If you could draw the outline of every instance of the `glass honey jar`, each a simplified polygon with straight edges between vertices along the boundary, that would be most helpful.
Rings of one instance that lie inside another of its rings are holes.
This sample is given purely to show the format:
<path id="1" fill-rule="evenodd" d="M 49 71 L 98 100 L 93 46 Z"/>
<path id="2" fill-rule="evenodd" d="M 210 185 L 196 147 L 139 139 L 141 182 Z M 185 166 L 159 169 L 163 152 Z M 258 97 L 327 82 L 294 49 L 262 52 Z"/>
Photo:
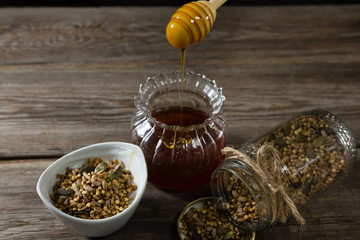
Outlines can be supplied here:
<path id="1" fill-rule="evenodd" d="M 331 113 L 324 111 L 314 110 L 297 115 L 261 137 L 249 142 L 236 150 L 228 148 L 224 149 L 227 155 L 226 160 L 214 171 L 211 181 L 211 187 L 217 208 L 223 212 L 236 226 L 244 230 L 253 231 L 264 229 L 277 222 L 285 222 L 290 214 L 301 224 L 305 224 L 305 220 L 298 211 L 297 207 L 306 203 L 315 195 L 342 179 L 350 170 L 357 157 L 356 152 L 356 141 L 352 133 L 343 121 Z"/>
<path id="2" fill-rule="evenodd" d="M 185 73 L 183 79 L 180 72 L 171 72 L 148 78 L 140 87 L 139 91 L 134 100 L 137 109 L 132 118 L 131 127 L 131 142 L 140 146 L 144 153 L 148 169 L 148 181 L 158 187 L 170 190 L 193 190 L 209 184 L 212 173 L 224 159 L 221 149 L 225 148 L 227 141 L 227 125 L 223 113 L 223 106 L 225 98 L 220 87 L 218 87 L 215 81 L 208 78 L 204 75 L 192 73 Z"/>

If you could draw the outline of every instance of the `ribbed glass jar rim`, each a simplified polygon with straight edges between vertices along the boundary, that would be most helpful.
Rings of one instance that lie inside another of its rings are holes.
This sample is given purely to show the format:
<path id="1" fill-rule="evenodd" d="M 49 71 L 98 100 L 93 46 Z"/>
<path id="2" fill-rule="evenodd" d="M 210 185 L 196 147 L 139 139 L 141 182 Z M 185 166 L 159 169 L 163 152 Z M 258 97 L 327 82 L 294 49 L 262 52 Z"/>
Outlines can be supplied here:
<path id="1" fill-rule="evenodd" d="M 148 77 L 145 82 L 140 85 L 138 93 L 134 98 L 134 102 L 137 109 L 143 112 L 148 121 L 159 126 L 164 129 L 168 130 L 181 132 L 197 130 L 206 126 L 213 122 L 218 116 L 222 114 L 223 106 L 225 99 L 225 97 L 222 92 L 222 88 L 218 86 L 215 80 L 211 80 L 205 75 L 192 72 L 184 72 L 184 88 L 189 92 L 189 87 L 193 90 L 199 90 L 199 92 L 203 94 L 202 98 L 207 102 L 211 111 L 208 118 L 203 123 L 189 126 L 169 125 L 158 120 L 152 116 L 152 112 L 149 107 L 153 98 L 163 93 L 169 92 L 170 90 L 174 91 L 174 87 L 181 86 L 181 71 L 174 71 L 172 72 L 163 72 L 155 76 Z M 179 87 L 178 91 L 181 91 Z"/>

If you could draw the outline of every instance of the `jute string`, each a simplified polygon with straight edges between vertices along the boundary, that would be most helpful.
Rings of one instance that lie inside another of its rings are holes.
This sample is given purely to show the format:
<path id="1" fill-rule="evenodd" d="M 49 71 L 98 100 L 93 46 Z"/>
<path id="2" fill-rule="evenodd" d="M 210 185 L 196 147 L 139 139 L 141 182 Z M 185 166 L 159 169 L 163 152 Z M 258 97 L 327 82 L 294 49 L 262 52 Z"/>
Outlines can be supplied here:
<path id="1" fill-rule="evenodd" d="M 259 147 L 255 159 L 250 158 L 249 156 L 237 150 L 230 147 L 226 147 L 221 151 L 228 157 L 226 158 L 238 159 L 242 161 L 250 167 L 262 180 L 262 181 L 268 185 L 271 191 L 269 193 L 274 201 L 271 201 L 273 212 L 272 223 L 278 220 L 285 223 L 290 213 L 293 215 L 299 224 L 305 224 L 305 219 L 300 214 L 293 200 L 296 196 L 296 192 L 289 189 L 287 192 L 284 185 L 285 181 L 281 168 L 281 159 L 276 149 L 271 144 L 264 144 Z"/>

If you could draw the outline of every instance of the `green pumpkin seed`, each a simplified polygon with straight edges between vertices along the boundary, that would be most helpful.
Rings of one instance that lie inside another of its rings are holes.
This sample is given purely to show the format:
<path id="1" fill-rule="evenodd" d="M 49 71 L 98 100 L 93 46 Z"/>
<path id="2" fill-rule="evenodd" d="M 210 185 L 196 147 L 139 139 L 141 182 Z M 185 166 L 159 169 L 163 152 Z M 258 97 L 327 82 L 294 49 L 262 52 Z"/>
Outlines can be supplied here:
<path id="1" fill-rule="evenodd" d="M 224 237 L 224 240 L 227 240 L 231 238 L 235 233 L 234 231 L 230 231 L 226 233 Z"/>
<path id="2" fill-rule="evenodd" d="M 307 142 L 307 137 L 304 135 L 300 134 L 296 136 L 295 140 L 298 142 Z"/>
<path id="3" fill-rule="evenodd" d="M 277 137 L 275 140 L 275 142 L 278 146 L 282 147 L 286 147 L 287 145 L 286 141 L 281 137 Z"/>
<path id="4" fill-rule="evenodd" d="M 308 157 L 312 159 L 316 158 L 317 154 L 315 152 L 313 148 L 313 145 L 311 144 L 310 143 L 306 149 L 306 153 Z"/>
<path id="5" fill-rule="evenodd" d="M 220 237 L 224 235 L 225 233 L 225 228 L 221 225 L 220 224 L 217 228 L 217 236 Z"/>
<path id="6" fill-rule="evenodd" d="M 197 240 L 201 240 L 201 236 L 197 233 L 197 227 L 194 219 L 192 220 L 191 220 L 189 224 L 189 228 L 193 235 L 193 239 Z"/>
<path id="7" fill-rule="evenodd" d="M 95 173 L 97 173 L 101 171 L 106 169 L 108 166 L 109 165 L 105 162 L 101 162 L 103 163 L 98 164 L 95 169 Z"/>
<path id="8" fill-rule="evenodd" d="M 70 189 L 62 188 L 58 188 L 60 189 L 57 189 L 55 193 L 58 195 L 69 196 L 73 195 L 75 192 L 74 190 Z"/>
<path id="9" fill-rule="evenodd" d="M 318 148 L 323 145 L 323 144 L 325 140 L 323 136 L 320 136 L 316 138 L 313 140 L 313 146 L 316 148 Z"/>
<path id="10" fill-rule="evenodd" d="M 109 174 L 108 176 L 105 180 L 107 181 L 105 182 L 110 182 L 117 178 L 122 176 L 123 172 L 123 169 L 119 166 L 117 170 Z"/>
<path id="11" fill-rule="evenodd" d="M 291 131 L 291 125 L 290 124 L 286 124 L 286 126 L 284 128 L 284 136 L 289 136 Z"/>

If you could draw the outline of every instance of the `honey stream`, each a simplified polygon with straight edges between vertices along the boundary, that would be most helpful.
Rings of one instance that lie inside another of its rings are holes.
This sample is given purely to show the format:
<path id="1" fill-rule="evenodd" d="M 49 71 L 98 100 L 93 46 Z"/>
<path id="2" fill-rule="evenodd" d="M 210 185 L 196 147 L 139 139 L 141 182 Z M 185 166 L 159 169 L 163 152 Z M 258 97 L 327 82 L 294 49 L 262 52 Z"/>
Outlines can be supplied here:
<path id="1" fill-rule="evenodd" d="M 181 62 L 181 81 L 180 104 L 180 109 L 182 113 L 183 105 L 183 99 L 184 83 L 184 70 L 185 62 L 186 48 L 182 48 L 181 50 L 180 48 Z M 181 113 L 181 118 L 180 122 L 182 126 L 183 124 L 183 118 Z"/>

